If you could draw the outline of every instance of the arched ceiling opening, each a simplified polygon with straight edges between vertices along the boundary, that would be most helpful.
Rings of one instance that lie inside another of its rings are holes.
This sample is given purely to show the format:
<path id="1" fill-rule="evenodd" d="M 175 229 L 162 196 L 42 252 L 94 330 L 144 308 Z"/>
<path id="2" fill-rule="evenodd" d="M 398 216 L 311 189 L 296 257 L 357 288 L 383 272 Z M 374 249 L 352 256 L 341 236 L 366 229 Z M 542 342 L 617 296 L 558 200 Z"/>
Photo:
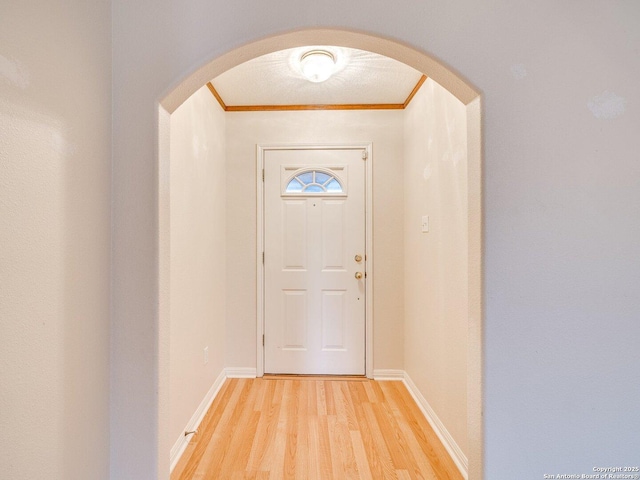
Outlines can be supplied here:
<path id="1" fill-rule="evenodd" d="M 208 86 L 225 111 L 326 109 L 404 109 L 426 78 L 421 72 L 401 62 L 379 54 L 358 49 L 334 46 L 319 46 L 315 45 L 281 50 L 257 57 L 228 70 L 210 81 Z M 310 52 L 327 52 L 320 57 L 327 59 L 326 71 L 329 78 L 322 81 L 307 78 L 303 70 L 304 60 Z"/>
<path id="2" fill-rule="evenodd" d="M 212 80 L 235 67 L 267 54 L 284 50 L 315 45 L 329 45 L 366 51 L 386 57 L 404 64 L 429 77 L 444 87 L 464 104 L 467 105 L 479 96 L 479 92 L 467 81 L 429 55 L 395 41 L 357 32 L 329 29 L 309 29 L 311 30 L 296 31 L 273 36 L 233 49 L 227 53 L 212 60 L 196 70 L 181 81 L 160 101 L 161 106 L 170 114 L 198 89 Z"/>

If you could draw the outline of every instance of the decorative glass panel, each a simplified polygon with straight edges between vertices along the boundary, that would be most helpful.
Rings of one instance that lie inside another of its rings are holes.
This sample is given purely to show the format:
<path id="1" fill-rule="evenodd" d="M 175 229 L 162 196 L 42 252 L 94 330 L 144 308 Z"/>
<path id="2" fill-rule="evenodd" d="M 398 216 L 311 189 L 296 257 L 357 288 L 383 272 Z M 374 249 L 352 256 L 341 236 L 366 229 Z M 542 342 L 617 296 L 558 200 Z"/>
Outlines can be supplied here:
<path id="1" fill-rule="evenodd" d="M 342 187 L 339 182 L 335 179 L 331 179 L 326 186 L 327 191 L 331 193 L 337 193 L 342 192 Z"/>
<path id="2" fill-rule="evenodd" d="M 343 193 L 343 189 L 341 184 L 337 178 L 327 173 L 313 170 L 300 173 L 290 180 L 286 188 L 285 193 Z"/>
<path id="3" fill-rule="evenodd" d="M 317 183 L 323 185 L 329 181 L 332 177 L 329 175 L 325 173 L 319 172 L 315 172 L 315 183 Z"/>
<path id="4" fill-rule="evenodd" d="M 298 192 L 302 192 L 303 184 L 302 184 L 295 178 L 290 181 L 288 186 L 287 187 L 287 192 L 293 192 L 297 193 Z"/>
<path id="5" fill-rule="evenodd" d="M 303 173 L 297 176 L 297 177 L 302 184 L 305 185 L 313 182 L 313 176 L 315 172 L 311 171 L 313 172 L 309 172 Z"/>

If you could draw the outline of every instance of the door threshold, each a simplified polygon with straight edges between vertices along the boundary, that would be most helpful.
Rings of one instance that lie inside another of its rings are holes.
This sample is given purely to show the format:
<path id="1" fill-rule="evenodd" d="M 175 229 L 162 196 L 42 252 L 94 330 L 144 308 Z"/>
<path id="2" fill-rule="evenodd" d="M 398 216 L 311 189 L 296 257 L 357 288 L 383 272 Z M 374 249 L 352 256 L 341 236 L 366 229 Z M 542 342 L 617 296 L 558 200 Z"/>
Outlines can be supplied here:
<path id="1" fill-rule="evenodd" d="M 267 380 L 305 380 L 338 381 L 366 381 L 369 379 L 364 375 L 337 375 L 315 374 L 266 374 L 262 377 Z"/>

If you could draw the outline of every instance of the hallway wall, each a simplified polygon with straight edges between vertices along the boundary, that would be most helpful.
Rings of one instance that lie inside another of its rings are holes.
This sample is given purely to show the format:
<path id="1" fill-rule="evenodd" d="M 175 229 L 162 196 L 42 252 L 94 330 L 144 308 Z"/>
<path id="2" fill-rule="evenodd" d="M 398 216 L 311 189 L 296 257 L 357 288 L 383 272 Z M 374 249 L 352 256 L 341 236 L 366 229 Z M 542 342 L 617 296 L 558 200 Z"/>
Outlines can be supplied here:
<path id="1" fill-rule="evenodd" d="M 3 1 L 0 7 L 0 432 L 0 477 L 7 479 L 103 480 L 109 477 L 109 381 L 111 221 L 111 4 L 106 1 L 81 1 L 53 0 L 46 2 Z"/>
<path id="2" fill-rule="evenodd" d="M 170 359 L 169 437 L 172 443 L 182 436 L 189 421 L 224 368 L 225 356 L 226 265 L 226 165 L 225 114 L 206 87 L 202 87 L 171 115 L 170 136 L 170 300 Z M 204 347 L 208 347 L 208 363 L 204 364 Z"/>
<path id="3" fill-rule="evenodd" d="M 228 220 L 227 225 L 228 262 L 227 271 L 228 304 L 227 309 L 227 367 L 256 367 L 256 144 L 317 143 L 373 143 L 374 237 L 374 369 L 403 369 L 403 335 L 401 326 L 403 314 L 403 246 L 402 202 L 402 157 L 402 111 L 300 111 L 296 112 L 227 112 L 227 184 L 234 187 L 227 189 Z"/>
<path id="4" fill-rule="evenodd" d="M 463 452 L 468 456 L 467 419 L 468 283 L 467 238 L 467 135 L 465 106 L 432 79 L 428 79 L 405 111 L 404 148 L 405 282 L 405 370 Z M 423 215 L 429 216 L 429 232 L 424 233 L 420 229 Z"/>

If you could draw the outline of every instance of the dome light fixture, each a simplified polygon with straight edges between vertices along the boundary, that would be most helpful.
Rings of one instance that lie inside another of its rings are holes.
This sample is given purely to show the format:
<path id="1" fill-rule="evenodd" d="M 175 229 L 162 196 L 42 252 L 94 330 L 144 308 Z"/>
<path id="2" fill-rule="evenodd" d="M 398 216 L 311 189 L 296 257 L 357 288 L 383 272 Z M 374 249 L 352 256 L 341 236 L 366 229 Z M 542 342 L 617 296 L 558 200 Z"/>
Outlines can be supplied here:
<path id="1" fill-rule="evenodd" d="M 311 82 L 318 83 L 325 81 L 334 73 L 334 69 L 336 62 L 334 55 L 330 52 L 326 50 L 312 50 L 303 54 L 300 59 L 300 65 L 302 74 Z"/>

